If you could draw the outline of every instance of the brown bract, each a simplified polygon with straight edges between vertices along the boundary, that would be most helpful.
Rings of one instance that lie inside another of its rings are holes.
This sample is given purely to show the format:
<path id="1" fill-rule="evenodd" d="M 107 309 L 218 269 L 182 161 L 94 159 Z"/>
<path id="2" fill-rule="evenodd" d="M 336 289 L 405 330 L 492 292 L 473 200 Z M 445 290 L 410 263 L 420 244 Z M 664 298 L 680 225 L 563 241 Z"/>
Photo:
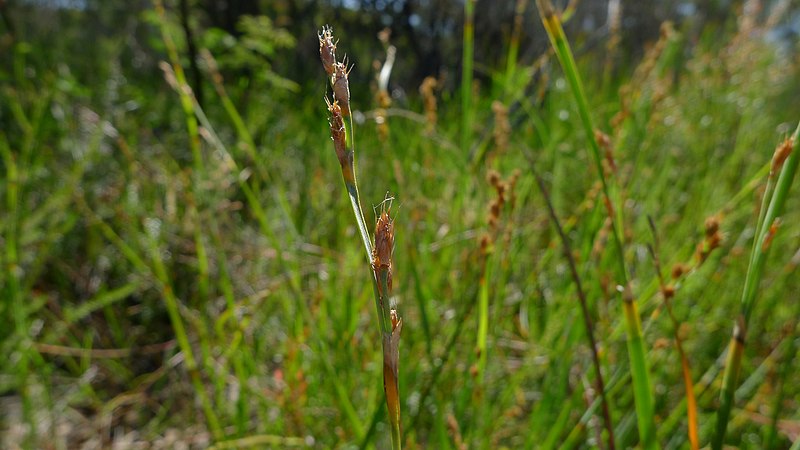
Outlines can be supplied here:
<path id="1" fill-rule="evenodd" d="M 350 98 L 348 77 L 349 71 L 347 68 L 346 63 L 340 62 L 336 62 L 334 69 L 334 73 L 332 77 L 332 87 L 335 100 L 340 104 L 344 116 L 346 117 L 350 116 Z"/>
<path id="2" fill-rule="evenodd" d="M 346 133 L 344 124 L 342 111 L 337 101 L 335 100 L 331 103 L 326 97 L 326 101 L 330 114 L 329 122 L 331 134 L 337 156 L 342 167 L 348 167 L 350 164 L 349 154 L 347 150 L 346 141 Z"/>
<path id="3" fill-rule="evenodd" d="M 786 139 L 777 147 L 774 153 L 771 167 L 770 176 L 772 176 L 776 173 L 781 170 L 783 164 L 791 153 L 793 148 L 793 143 L 792 139 Z"/>
<path id="4" fill-rule="evenodd" d="M 376 272 L 388 269 L 388 287 L 391 292 L 392 285 L 392 256 L 394 245 L 394 222 L 390 217 L 387 211 L 383 211 L 380 216 L 377 222 L 375 232 L 375 244 L 373 250 L 373 259 L 372 263 L 373 267 Z"/>
<path id="5" fill-rule="evenodd" d="M 329 76 L 333 76 L 334 74 L 336 59 L 335 53 L 336 45 L 333 40 L 332 31 L 330 27 L 326 26 L 318 36 L 320 45 L 320 56 L 325 70 Z"/>

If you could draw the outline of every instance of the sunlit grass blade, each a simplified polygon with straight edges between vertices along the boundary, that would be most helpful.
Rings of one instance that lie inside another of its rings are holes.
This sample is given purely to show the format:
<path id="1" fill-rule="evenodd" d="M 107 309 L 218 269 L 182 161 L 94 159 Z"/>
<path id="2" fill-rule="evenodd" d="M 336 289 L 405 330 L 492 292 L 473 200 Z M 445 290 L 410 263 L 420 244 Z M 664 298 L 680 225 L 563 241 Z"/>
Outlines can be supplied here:
<path id="1" fill-rule="evenodd" d="M 622 303 L 627 336 L 627 344 L 630 363 L 640 440 L 644 448 L 651 449 L 659 447 L 655 439 L 655 413 L 653 396 L 640 319 L 634 295 L 629 284 L 622 243 L 622 208 L 612 189 L 612 184 L 606 180 L 601 154 L 583 87 L 571 49 L 562 27 L 561 22 L 549 0 L 536 0 L 542 22 L 562 67 L 578 107 L 579 116 L 588 140 L 592 158 L 601 181 L 607 209 L 612 225 L 612 241 L 617 254 L 618 274 L 621 284 Z"/>
<path id="2" fill-rule="evenodd" d="M 464 26 L 462 42 L 462 69 L 461 92 L 462 109 L 461 110 L 461 146 L 462 156 L 466 157 L 468 153 L 470 142 L 473 113 L 472 109 L 473 97 L 472 93 L 473 67 L 474 41 L 474 18 L 475 0 L 465 0 L 464 5 Z"/>
<path id="3" fill-rule="evenodd" d="M 788 192 L 795 177 L 800 160 L 798 140 L 800 133 L 800 123 L 791 138 L 780 145 L 776 150 L 766 188 L 753 243 L 753 248 L 745 279 L 741 302 L 741 314 L 736 318 L 727 356 L 720 395 L 720 404 L 717 413 L 715 433 L 711 443 L 712 449 L 717 450 L 722 449 L 730 414 L 734 401 L 734 393 L 738 384 L 749 318 L 756 301 L 759 286 L 772 241 L 779 225 L 776 221 L 782 213 Z M 774 176 L 779 172 L 776 180 Z"/>

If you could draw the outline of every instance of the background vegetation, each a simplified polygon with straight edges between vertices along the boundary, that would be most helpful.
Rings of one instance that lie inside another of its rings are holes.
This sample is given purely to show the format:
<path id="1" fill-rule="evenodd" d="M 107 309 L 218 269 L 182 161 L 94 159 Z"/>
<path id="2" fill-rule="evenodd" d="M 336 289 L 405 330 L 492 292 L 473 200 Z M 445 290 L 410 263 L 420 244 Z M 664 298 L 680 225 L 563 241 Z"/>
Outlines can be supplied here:
<path id="1" fill-rule="evenodd" d="M 534 1 L 475 3 L 474 80 L 462 90 L 464 3 L 447 1 L 191 1 L 3 1 L 0 7 L 0 355 L 0 445 L 4 448 L 387 448 L 389 435 L 381 376 L 382 358 L 367 265 L 330 138 L 324 96 L 331 90 L 319 60 L 317 33 L 329 23 L 354 68 L 350 76 L 360 191 L 368 221 L 388 190 L 395 198 L 394 294 L 404 323 L 400 348 L 400 383 L 403 444 L 408 448 L 608 448 L 593 364 L 574 281 L 545 201 L 549 197 L 572 249 L 593 325 L 617 448 L 635 447 L 639 439 L 611 230 L 596 170 L 570 86 L 549 45 Z M 687 398 L 676 338 L 680 339 L 694 387 L 701 445 L 712 441 L 727 345 L 738 313 L 772 151 L 794 130 L 800 116 L 800 86 L 794 2 L 621 2 L 560 2 L 604 155 L 604 171 L 620 189 L 624 257 L 638 304 L 654 399 L 656 439 L 663 448 L 689 448 Z M 787 448 L 800 442 L 799 302 L 800 196 L 789 194 L 752 311 L 726 443 L 738 448 Z M 397 57 L 385 92 L 376 79 L 392 45 Z M 534 169 L 543 176 L 548 195 L 536 184 Z M 662 284 L 649 248 L 657 249 Z M 663 293 L 674 290 L 669 313 Z"/>

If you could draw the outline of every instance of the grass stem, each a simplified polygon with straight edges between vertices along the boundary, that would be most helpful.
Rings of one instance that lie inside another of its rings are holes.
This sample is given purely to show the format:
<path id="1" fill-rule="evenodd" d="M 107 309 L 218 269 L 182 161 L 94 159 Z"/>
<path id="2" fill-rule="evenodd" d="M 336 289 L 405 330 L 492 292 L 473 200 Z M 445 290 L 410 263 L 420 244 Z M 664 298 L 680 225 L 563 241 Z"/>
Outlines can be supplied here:
<path id="1" fill-rule="evenodd" d="M 628 275 L 624 257 L 622 232 L 623 226 L 622 206 L 617 199 L 616 192 L 612 192 L 613 185 L 606 180 L 599 144 L 597 140 L 582 82 L 569 44 L 558 16 L 549 0 L 536 0 L 544 27 L 563 69 L 574 98 L 577 104 L 580 118 L 589 143 L 592 157 L 601 182 L 605 202 L 612 228 L 612 241 L 617 254 L 618 272 L 620 283 L 618 290 L 622 298 L 633 387 L 641 444 L 647 450 L 659 448 L 655 438 L 655 408 L 640 319 L 635 298 L 628 280 Z"/>
<path id="2" fill-rule="evenodd" d="M 712 450 L 721 450 L 734 400 L 734 393 L 737 389 L 747 331 L 748 321 L 756 300 L 759 286 L 773 238 L 779 225 L 778 218 L 782 213 L 786 198 L 800 163 L 800 151 L 798 142 L 800 135 L 800 123 L 790 139 L 781 144 L 776 151 L 763 199 L 753 243 L 750 261 L 745 278 L 741 302 L 741 313 L 736 319 L 728 350 L 720 395 L 720 403 L 717 413 L 715 433 L 711 442 Z M 775 181 L 775 173 L 780 173 Z"/>

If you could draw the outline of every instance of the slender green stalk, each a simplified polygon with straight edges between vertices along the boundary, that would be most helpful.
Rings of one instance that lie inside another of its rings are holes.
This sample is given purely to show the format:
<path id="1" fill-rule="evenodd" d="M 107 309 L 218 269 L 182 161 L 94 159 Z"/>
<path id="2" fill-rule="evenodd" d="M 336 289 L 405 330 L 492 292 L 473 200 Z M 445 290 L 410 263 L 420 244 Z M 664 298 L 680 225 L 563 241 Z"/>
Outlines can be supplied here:
<path id="1" fill-rule="evenodd" d="M 28 353 L 30 349 L 30 341 L 28 335 L 27 314 L 25 310 L 25 299 L 21 291 L 20 280 L 21 271 L 19 265 L 18 255 L 19 239 L 18 240 L 20 176 L 15 155 L 11 152 L 4 134 L 0 134 L 0 149 L 6 169 L 5 203 L 7 210 L 8 223 L 3 238 L 5 242 L 4 262 L 5 282 L 4 296 L 10 304 L 15 331 L 19 340 L 19 358 L 17 371 L 19 387 L 22 395 L 23 411 L 26 422 L 30 424 L 32 428 L 26 435 L 26 448 L 32 448 L 33 439 L 36 435 L 36 424 L 30 392 L 30 359 Z"/>
<path id="2" fill-rule="evenodd" d="M 392 285 L 392 254 L 394 246 L 394 225 L 388 214 L 388 209 L 383 210 L 376 225 L 374 246 L 371 241 L 361 205 L 356 178 L 355 161 L 355 146 L 353 136 L 353 125 L 350 103 L 348 69 L 345 63 L 336 61 L 336 48 L 331 29 L 326 27 L 319 36 L 321 61 L 326 72 L 329 76 L 334 98 L 333 102 L 326 100 L 330 114 L 329 125 L 334 147 L 342 172 L 344 182 L 371 270 L 371 276 L 382 344 L 384 390 L 391 429 L 392 450 L 401 450 L 401 438 L 399 384 L 399 340 L 402 327 L 402 320 L 390 303 L 390 297 Z M 349 117 L 349 133 L 343 117 Z"/>
<path id="3" fill-rule="evenodd" d="M 717 450 L 722 448 L 726 430 L 734 400 L 734 392 L 737 386 L 747 331 L 748 321 L 756 300 L 766 261 L 777 226 L 776 220 L 781 213 L 800 161 L 800 151 L 798 143 L 800 132 L 800 123 L 790 139 L 778 147 L 768 179 L 753 243 L 753 248 L 744 284 L 741 302 L 741 312 L 735 323 L 726 361 L 720 397 L 720 405 L 718 410 L 715 434 L 711 443 L 712 449 Z M 779 172 L 777 180 L 773 177 Z"/>
<path id="4" fill-rule="evenodd" d="M 515 8 L 514 22 L 509 42 L 509 47 L 507 52 L 504 88 L 507 94 L 513 91 L 511 84 L 514 80 L 517 68 L 520 40 L 525 11 L 527 7 L 528 0 L 517 0 Z"/>
<path id="5" fill-rule="evenodd" d="M 190 344 L 184 323 L 179 311 L 178 300 L 172 288 L 167 271 L 160 254 L 160 250 L 155 242 L 151 242 L 152 269 L 154 274 L 160 283 L 168 314 L 180 349 L 184 356 L 185 364 L 196 394 L 199 398 L 210 429 L 216 441 L 223 437 L 223 432 L 216 414 L 201 379 L 194 353 Z"/>
<path id="6" fill-rule="evenodd" d="M 195 172 L 199 174 L 203 171 L 203 162 L 200 147 L 199 129 L 196 117 L 193 111 L 192 98 L 190 93 L 190 89 L 181 65 L 176 63 L 179 61 L 177 50 L 174 42 L 166 26 L 165 12 L 162 0 L 155 0 L 154 3 L 156 11 L 161 19 L 160 21 L 162 37 L 174 69 L 177 80 L 182 89 L 178 90 L 183 110 L 190 139 L 190 147 L 193 159 Z"/>
<path id="7" fill-rule="evenodd" d="M 461 93 L 462 101 L 461 146 L 462 154 L 467 155 L 469 148 L 472 123 L 472 91 L 473 69 L 474 39 L 474 12 L 475 0 L 466 0 L 464 4 L 464 27 L 462 45 L 462 76 Z"/>
<path id="8" fill-rule="evenodd" d="M 479 322 L 477 340 L 478 364 L 478 384 L 482 384 L 487 360 L 487 346 L 489 315 L 489 290 L 488 279 L 490 279 L 490 260 L 491 256 L 487 254 L 483 262 L 484 266 L 479 281 L 478 306 L 478 316 Z"/>
<path id="9" fill-rule="evenodd" d="M 646 449 L 659 448 L 655 438 L 655 413 L 653 396 L 640 319 L 634 295 L 628 282 L 628 276 L 624 258 L 622 232 L 622 208 L 618 203 L 616 193 L 611 191 L 613 187 L 606 179 L 599 145 L 595 136 L 595 131 L 589 111 L 589 107 L 569 43 L 561 26 L 561 22 L 549 0 L 537 0 L 541 19 L 567 79 L 568 83 L 578 105 L 578 112 L 589 143 L 592 156 L 601 181 L 605 202 L 612 225 L 612 241 L 617 253 L 618 275 L 621 279 L 623 306 L 627 336 L 627 345 L 633 382 L 634 399 L 637 413 L 637 420 L 642 446 Z"/>

